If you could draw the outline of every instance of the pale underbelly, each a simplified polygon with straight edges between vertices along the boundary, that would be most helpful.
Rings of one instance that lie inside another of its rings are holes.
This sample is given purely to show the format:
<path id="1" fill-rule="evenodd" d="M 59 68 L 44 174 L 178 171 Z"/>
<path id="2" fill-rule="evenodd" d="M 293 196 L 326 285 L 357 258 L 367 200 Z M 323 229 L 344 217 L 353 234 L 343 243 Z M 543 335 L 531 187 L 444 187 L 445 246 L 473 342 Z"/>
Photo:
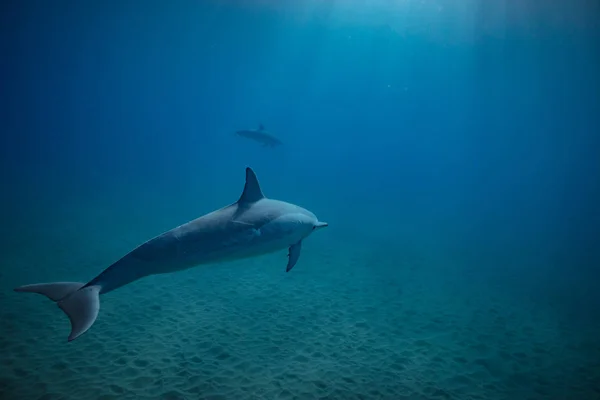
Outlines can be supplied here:
<path id="1" fill-rule="evenodd" d="M 102 286 L 102 293 L 106 293 L 143 277 L 151 275 L 176 272 L 198 266 L 242 259 L 258 256 L 286 249 L 300 239 L 291 235 L 281 234 L 262 234 L 262 232 L 251 232 L 247 235 L 243 235 L 239 234 L 217 240 L 212 240 L 205 238 L 197 241 L 189 240 L 182 241 L 171 236 L 161 237 L 144 245 L 133 251 L 112 265 L 87 284 L 98 284 Z"/>
<path id="2" fill-rule="evenodd" d="M 263 255 L 286 249 L 291 245 L 290 238 L 285 237 L 273 238 L 256 237 L 242 242 L 228 242 L 210 247 L 198 246 L 197 250 L 192 248 L 178 254 L 177 258 L 168 262 L 163 265 L 164 270 L 158 273 L 179 271 L 197 266 L 237 260 L 249 258 Z"/>

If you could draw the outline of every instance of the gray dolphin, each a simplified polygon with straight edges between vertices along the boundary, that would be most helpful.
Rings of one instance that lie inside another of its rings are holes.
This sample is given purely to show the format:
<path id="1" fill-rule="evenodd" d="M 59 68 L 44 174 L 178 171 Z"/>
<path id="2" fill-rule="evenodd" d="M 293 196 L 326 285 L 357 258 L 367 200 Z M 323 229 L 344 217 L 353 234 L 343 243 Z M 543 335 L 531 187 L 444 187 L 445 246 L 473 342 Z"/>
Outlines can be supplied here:
<path id="1" fill-rule="evenodd" d="M 263 194 L 256 176 L 251 168 L 247 168 L 245 187 L 238 201 L 166 232 L 142 244 L 110 266 L 88 283 L 72 282 L 57 282 L 26 285 L 13 289 L 18 292 L 29 292 L 43 294 L 58 304 L 70 319 L 72 329 L 67 341 L 72 341 L 87 331 L 96 320 L 100 306 L 99 295 L 104 294 L 149 275 L 169 273 L 200 265 L 257 256 L 289 248 L 286 272 L 295 266 L 300 256 L 302 241 L 314 231 L 329 225 L 319 221 L 313 213 L 294 204 L 266 198 Z"/>
<path id="2" fill-rule="evenodd" d="M 280 140 L 266 131 L 263 124 L 260 124 L 258 129 L 251 129 L 239 130 L 235 132 L 239 136 L 259 142 L 265 147 L 275 147 L 283 144 Z"/>

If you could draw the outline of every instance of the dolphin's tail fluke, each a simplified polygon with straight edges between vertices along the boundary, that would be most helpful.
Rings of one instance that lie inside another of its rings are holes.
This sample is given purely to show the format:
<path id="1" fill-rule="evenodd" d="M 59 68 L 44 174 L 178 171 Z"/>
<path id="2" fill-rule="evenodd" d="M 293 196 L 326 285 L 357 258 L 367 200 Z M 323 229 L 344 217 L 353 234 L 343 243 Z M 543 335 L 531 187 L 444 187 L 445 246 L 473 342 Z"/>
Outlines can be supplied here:
<path id="1" fill-rule="evenodd" d="M 84 283 L 74 282 L 55 282 L 53 283 L 46 283 L 26 285 L 13 289 L 17 292 L 27 292 L 43 294 L 58 304 L 58 305 L 69 318 L 71 323 L 71 332 L 67 341 L 72 341 L 87 331 L 92 326 L 96 319 L 100 308 L 99 295 L 101 286 L 84 286 Z"/>

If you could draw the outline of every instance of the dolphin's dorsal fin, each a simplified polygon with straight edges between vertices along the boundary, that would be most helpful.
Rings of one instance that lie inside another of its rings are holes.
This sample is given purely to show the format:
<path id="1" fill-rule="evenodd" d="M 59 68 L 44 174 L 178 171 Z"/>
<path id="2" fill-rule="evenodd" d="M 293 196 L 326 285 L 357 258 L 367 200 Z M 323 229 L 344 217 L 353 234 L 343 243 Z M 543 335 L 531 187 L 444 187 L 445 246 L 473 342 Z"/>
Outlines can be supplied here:
<path id="1" fill-rule="evenodd" d="M 265 129 L 263 124 L 261 123 L 260 122 L 258 129 L 258 131 L 264 131 Z"/>
<path id="2" fill-rule="evenodd" d="M 257 178 L 255 173 L 251 168 L 247 167 L 246 170 L 246 180 L 243 192 L 238 201 L 238 203 L 253 203 L 265 197 L 261 189 Z"/>

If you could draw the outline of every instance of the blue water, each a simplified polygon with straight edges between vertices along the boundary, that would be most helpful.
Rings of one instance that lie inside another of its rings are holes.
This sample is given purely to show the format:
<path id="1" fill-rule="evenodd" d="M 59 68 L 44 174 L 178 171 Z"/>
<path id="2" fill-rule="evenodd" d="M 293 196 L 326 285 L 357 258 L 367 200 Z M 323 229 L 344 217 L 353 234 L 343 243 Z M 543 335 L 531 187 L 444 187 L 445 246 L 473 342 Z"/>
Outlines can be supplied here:
<path id="1" fill-rule="evenodd" d="M 0 6 L 0 222 L 0 399 L 393 399 L 600 399 L 599 201 L 600 197 L 600 48 L 599 3 L 582 0 L 557 2 L 453 1 L 227 1 L 189 2 L 8 2 Z M 297 267 L 285 274 L 286 252 L 143 279 L 102 297 L 100 316 L 89 332 L 68 344 L 69 321 L 54 304 L 39 295 L 15 293 L 11 289 L 27 283 L 89 280 L 140 243 L 178 225 L 236 200 L 242 192 L 245 166 L 255 169 L 266 196 L 307 207 L 330 225 L 307 238 Z M 262 125 L 285 144 L 271 149 L 233 133 Z"/>

